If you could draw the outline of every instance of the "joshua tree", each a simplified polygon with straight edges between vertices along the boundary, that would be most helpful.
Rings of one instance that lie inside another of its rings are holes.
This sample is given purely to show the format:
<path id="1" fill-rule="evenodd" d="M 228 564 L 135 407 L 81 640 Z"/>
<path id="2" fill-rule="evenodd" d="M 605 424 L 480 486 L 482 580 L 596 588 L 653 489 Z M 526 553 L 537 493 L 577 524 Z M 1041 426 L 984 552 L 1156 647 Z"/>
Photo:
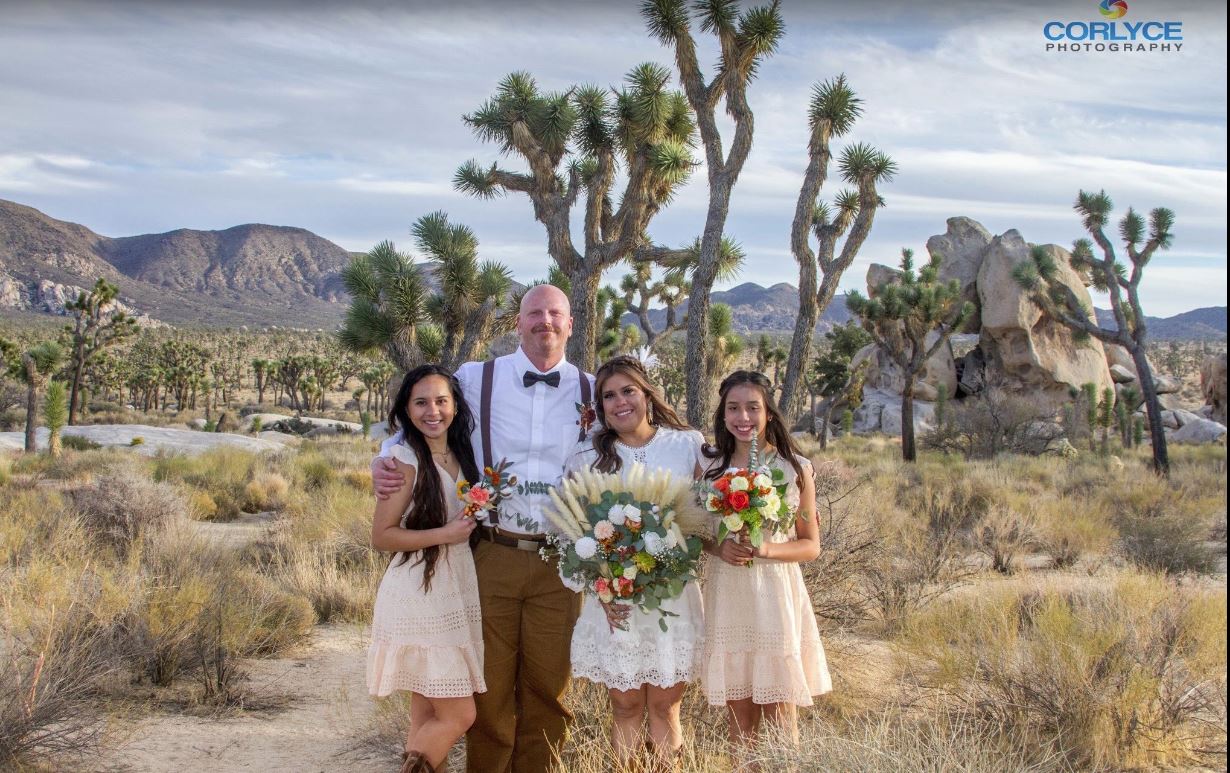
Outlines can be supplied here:
<path id="1" fill-rule="evenodd" d="M 503 78 L 493 97 L 464 119 L 480 139 L 498 143 L 503 152 L 521 158 L 529 168 L 526 172 L 507 171 L 495 164 L 485 166 L 471 159 L 456 171 L 454 187 L 482 199 L 513 191 L 525 194 L 532 201 L 535 217 L 547 231 L 547 251 L 571 285 L 574 331 L 569 343 L 568 359 L 587 371 L 593 367 L 601 322 L 596 304 L 603 271 L 625 260 L 658 261 L 681 252 L 649 243 L 645 232 L 651 220 L 690 174 L 695 163 L 691 153 L 696 128 L 684 95 L 668 89 L 669 70 L 647 62 L 634 68 L 627 77 L 625 88 L 613 94 L 596 86 L 574 87 L 564 92 L 541 92 L 531 75 L 519 71 Z M 582 199 L 584 189 L 583 244 L 579 249 L 572 236 L 571 211 Z M 622 170 L 625 185 L 614 203 L 616 176 Z"/>
<path id="2" fill-rule="evenodd" d="M 43 416 L 49 433 L 48 444 L 48 451 L 51 457 L 59 457 L 62 449 L 61 440 L 61 431 L 64 426 L 68 415 L 67 402 L 67 391 L 63 381 L 53 381 L 48 385 L 44 399 Z"/>
<path id="3" fill-rule="evenodd" d="M 817 424 L 820 428 L 818 432 L 822 448 L 827 446 L 827 436 L 833 410 L 852 386 L 851 381 L 850 363 L 856 353 L 872 341 L 871 336 L 854 321 L 835 327 L 826 333 L 827 350 L 814 361 L 810 386 L 812 397 L 811 411 L 813 431 Z M 814 401 L 817 396 L 824 400 L 818 409 Z"/>
<path id="4" fill-rule="evenodd" d="M 411 230 L 419 248 L 427 254 L 441 289 L 426 302 L 426 313 L 440 327 L 443 338 L 440 354 L 430 358 L 450 369 L 477 358 L 480 348 L 494 336 L 511 329 L 515 314 L 500 313 L 507 308 L 512 281 L 508 268 L 497 261 L 478 261 L 478 241 L 471 229 L 461 224 L 451 224 L 444 212 L 438 211 L 416 220 Z"/>
<path id="5" fill-rule="evenodd" d="M 74 322 L 64 328 L 70 342 L 71 390 L 68 405 L 68 424 L 75 423 L 82 384 L 82 376 L 91 360 L 106 348 L 133 334 L 136 330 L 136 321 L 124 313 L 110 309 L 116 302 L 119 288 L 100 277 L 92 290 L 79 292 L 78 297 L 65 303 L 65 308 L 73 318 Z"/>
<path id="6" fill-rule="evenodd" d="M 755 370 L 768 375 L 772 369 L 771 378 L 775 389 L 780 387 L 780 369 L 787 361 L 787 353 L 784 348 L 777 345 L 766 334 L 761 334 L 757 340 L 754 366 Z"/>
<path id="7" fill-rule="evenodd" d="M 709 333 L 712 340 L 712 345 L 705 363 L 705 379 L 711 383 L 715 382 L 731 369 L 744 348 L 745 344 L 744 340 L 733 328 L 733 313 L 729 305 L 719 303 L 709 307 Z"/>
<path id="8" fill-rule="evenodd" d="M 410 370 L 422 361 L 418 348 L 418 327 L 427 320 L 426 306 L 427 288 L 421 273 L 409 258 L 398 251 L 392 242 L 383 241 L 366 254 L 356 257 L 343 269 L 342 278 L 352 300 L 338 338 L 343 347 L 359 353 L 380 350 L 401 370 Z"/>
<path id="9" fill-rule="evenodd" d="M 800 304 L 780 404 L 788 416 L 795 415 L 800 407 L 802 393 L 799 387 L 807 368 L 815 324 L 832 300 L 844 272 L 850 267 L 870 232 L 876 212 L 882 203 L 876 185 L 893 177 L 897 166 L 888 156 L 866 144 L 855 144 L 842 151 L 839 167 L 843 180 L 854 188 L 840 191 L 832 206 L 816 200 L 826 180 L 831 157 L 830 140 L 848 133 L 861 112 L 861 103 L 847 83 L 843 74 L 814 87 L 809 112 L 811 134 L 808 150 L 808 164 L 797 202 L 791 230 L 791 250 L 800 268 L 799 294 Z M 812 249 L 808 239 L 813 233 L 817 241 L 816 250 Z M 844 234 L 845 240 L 838 252 L 838 241 Z"/>
<path id="10" fill-rule="evenodd" d="M 667 262 L 668 269 L 660 281 L 653 282 L 653 265 L 646 261 L 635 263 L 633 273 L 624 276 L 621 282 L 624 302 L 628 311 L 635 314 L 647 348 L 651 353 L 663 337 L 687 325 L 686 316 L 680 317 L 679 313 L 691 290 L 690 274 L 695 270 L 700 251 L 700 239 L 680 258 Z M 746 255 L 739 244 L 729 238 L 723 238 L 721 247 L 717 280 L 722 281 L 735 277 L 742 267 Z M 651 303 L 659 303 L 665 307 L 666 317 L 663 327 L 655 331 L 649 313 Z"/>
<path id="11" fill-rule="evenodd" d="M 915 275 L 912 250 L 902 249 L 901 273 L 879 286 L 868 299 L 856 291 L 849 294 L 847 303 L 851 311 L 862 319 L 864 328 L 876 343 L 902 371 L 904 380 L 902 395 L 902 459 L 910 463 L 917 460 L 913 416 L 915 378 L 923 369 L 928 361 L 961 327 L 973 311 L 973 303 L 962 303 L 959 283 L 955 279 L 944 284 L 937 279 L 942 257 L 932 254 L 930 262 Z M 927 339 L 933 332 L 937 334 L 929 346 Z"/>
<path id="12" fill-rule="evenodd" d="M 252 359 L 251 364 L 255 379 L 255 383 L 258 393 L 258 404 L 264 404 L 264 393 L 266 384 L 266 380 L 271 364 L 270 360 L 262 359 Z"/>
<path id="13" fill-rule="evenodd" d="M 1057 264 L 1045 249 L 1036 247 L 1031 254 L 1032 260 L 1018 265 L 1013 275 L 1043 312 L 1067 326 L 1080 338 L 1091 338 L 1123 346 L 1133 358 L 1148 418 L 1154 471 L 1167 478 L 1170 471 L 1166 440 L 1161 415 L 1162 410 L 1146 348 L 1147 336 L 1146 317 L 1140 302 L 1139 289 L 1145 268 L 1158 249 L 1169 249 L 1173 240 L 1174 212 L 1165 208 L 1155 208 L 1150 212 L 1147 238 L 1145 219 L 1131 207 L 1119 223 L 1119 232 L 1131 267 L 1118 260 L 1114 246 L 1104 232 L 1114 205 L 1105 191 L 1094 193 L 1080 191 L 1074 206 L 1093 240 L 1082 238 L 1075 241 L 1070 259 L 1071 268 L 1091 279 L 1094 288 L 1108 294 L 1114 319 L 1114 327 L 1101 327 L 1075 292 L 1061 280 Z M 1094 253 L 1095 243 L 1101 255 Z"/>
<path id="14" fill-rule="evenodd" d="M 27 406 L 24 445 L 25 452 L 32 453 L 36 450 L 35 433 L 39 398 L 53 374 L 61 368 L 64 362 L 64 352 L 61 346 L 54 342 L 43 342 L 32 347 L 23 354 L 20 374 L 27 386 Z"/>
<path id="15" fill-rule="evenodd" d="M 777 0 L 766 6 L 755 7 L 739 13 L 737 0 L 696 0 L 690 15 L 687 0 L 643 0 L 641 9 L 651 35 L 674 50 L 676 65 L 704 147 L 709 187 L 709 202 L 689 304 L 685 372 L 688 376 L 686 397 L 688 422 L 696 427 L 706 425 L 713 383 L 709 379 L 710 347 L 716 345 L 709 333 L 710 294 L 721 264 L 721 247 L 732 191 L 751 149 L 754 130 L 754 116 L 747 99 L 747 89 L 760 64 L 775 50 L 785 29 Z M 721 52 L 713 77 L 707 83 L 698 60 L 691 26 L 693 13 L 702 32 L 714 34 Z M 716 113 L 719 102 L 724 102 L 725 113 L 735 127 L 727 153 L 720 133 Z"/>

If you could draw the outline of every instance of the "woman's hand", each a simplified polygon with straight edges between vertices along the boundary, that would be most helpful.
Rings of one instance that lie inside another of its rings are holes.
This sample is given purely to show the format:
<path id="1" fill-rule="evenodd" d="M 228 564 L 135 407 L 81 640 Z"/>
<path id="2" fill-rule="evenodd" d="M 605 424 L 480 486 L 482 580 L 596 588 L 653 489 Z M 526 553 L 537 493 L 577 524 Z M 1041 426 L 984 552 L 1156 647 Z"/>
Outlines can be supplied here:
<path id="1" fill-rule="evenodd" d="M 405 483 L 404 477 L 397 469 L 395 461 L 388 457 L 376 457 L 373 461 L 371 466 L 372 480 L 374 493 L 377 498 L 383 500 L 399 490 Z"/>
<path id="2" fill-rule="evenodd" d="M 460 544 L 468 541 L 471 534 L 476 527 L 476 520 L 472 517 L 462 517 L 448 522 L 439 528 L 442 539 L 441 544 L 449 545 Z"/>
<path id="3" fill-rule="evenodd" d="M 626 631 L 628 628 L 628 618 L 632 608 L 628 605 L 612 602 L 600 602 L 602 606 L 607 619 L 608 625 L 612 633 L 617 629 Z"/>
<path id="4" fill-rule="evenodd" d="M 734 566 L 748 566 L 754 556 L 754 549 L 748 544 L 744 544 L 741 540 L 725 539 L 717 546 L 715 553 L 722 561 Z"/>

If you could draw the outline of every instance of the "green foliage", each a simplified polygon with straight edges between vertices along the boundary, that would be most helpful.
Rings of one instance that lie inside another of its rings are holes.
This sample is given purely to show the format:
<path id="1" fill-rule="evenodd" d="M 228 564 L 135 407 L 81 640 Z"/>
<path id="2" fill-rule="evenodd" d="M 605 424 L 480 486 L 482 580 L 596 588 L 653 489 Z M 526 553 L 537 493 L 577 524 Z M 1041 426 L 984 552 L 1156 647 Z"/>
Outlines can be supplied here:
<path id="1" fill-rule="evenodd" d="M 89 451 L 101 449 L 102 445 L 86 437 L 79 435 L 67 435 L 61 437 L 61 443 L 64 448 L 76 451 Z"/>
<path id="2" fill-rule="evenodd" d="M 62 447 L 60 434 L 68 418 L 68 390 L 63 381 L 52 381 L 47 388 L 43 406 L 43 417 L 49 433 L 48 444 L 48 449 L 51 456 L 56 457 L 60 455 Z"/>

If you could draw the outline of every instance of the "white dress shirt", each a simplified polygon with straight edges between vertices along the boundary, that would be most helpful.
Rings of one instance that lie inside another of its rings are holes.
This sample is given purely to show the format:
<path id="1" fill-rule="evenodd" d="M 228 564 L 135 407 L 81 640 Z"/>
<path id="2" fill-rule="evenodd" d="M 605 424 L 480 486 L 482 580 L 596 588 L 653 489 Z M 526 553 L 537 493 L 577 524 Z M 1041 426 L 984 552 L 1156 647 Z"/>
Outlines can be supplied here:
<path id="1" fill-rule="evenodd" d="M 523 374 L 528 371 L 540 373 L 520 347 L 515 352 L 495 359 L 490 422 L 493 465 L 506 458 L 512 464 L 507 471 L 518 479 L 516 491 L 501 503 L 499 517 L 500 529 L 512 533 L 535 534 L 547 531 L 547 520 L 544 510 L 551 502 L 546 490 L 560 481 L 566 460 L 577 442 L 580 430 L 577 404 L 581 402 L 580 382 L 581 370 L 564 360 L 545 373 L 560 372 L 560 385 L 554 388 L 540 381 L 527 388 L 523 384 Z M 467 362 L 457 370 L 456 375 L 475 420 L 471 439 L 476 461 L 481 469 L 483 462 L 481 400 L 483 362 Z M 382 443 L 380 456 L 390 456 L 389 449 L 402 438 L 399 431 Z M 593 400 L 593 376 L 583 374 L 590 382 Z"/>

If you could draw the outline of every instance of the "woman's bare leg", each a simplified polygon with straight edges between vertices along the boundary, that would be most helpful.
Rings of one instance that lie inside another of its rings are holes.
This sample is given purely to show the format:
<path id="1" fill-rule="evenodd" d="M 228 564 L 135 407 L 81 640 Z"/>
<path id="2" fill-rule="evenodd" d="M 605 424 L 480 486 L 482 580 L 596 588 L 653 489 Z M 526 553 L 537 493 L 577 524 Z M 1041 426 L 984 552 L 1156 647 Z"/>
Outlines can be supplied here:
<path id="1" fill-rule="evenodd" d="M 416 693 L 413 698 L 430 702 L 432 716 L 417 728 L 408 742 L 408 751 L 417 751 L 423 754 L 434 768 L 442 768 L 452 747 L 465 733 L 473 723 L 475 716 L 475 706 L 473 697 L 449 698 L 426 698 Z"/>
<path id="2" fill-rule="evenodd" d="M 624 690 L 609 689 L 612 711 L 611 741 L 617 758 L 621 763 L 627 763 L 639 753 L 641 744 L 641 734 L 646 706 L 646 689 L 642 687 L 634 690 Z"/>

